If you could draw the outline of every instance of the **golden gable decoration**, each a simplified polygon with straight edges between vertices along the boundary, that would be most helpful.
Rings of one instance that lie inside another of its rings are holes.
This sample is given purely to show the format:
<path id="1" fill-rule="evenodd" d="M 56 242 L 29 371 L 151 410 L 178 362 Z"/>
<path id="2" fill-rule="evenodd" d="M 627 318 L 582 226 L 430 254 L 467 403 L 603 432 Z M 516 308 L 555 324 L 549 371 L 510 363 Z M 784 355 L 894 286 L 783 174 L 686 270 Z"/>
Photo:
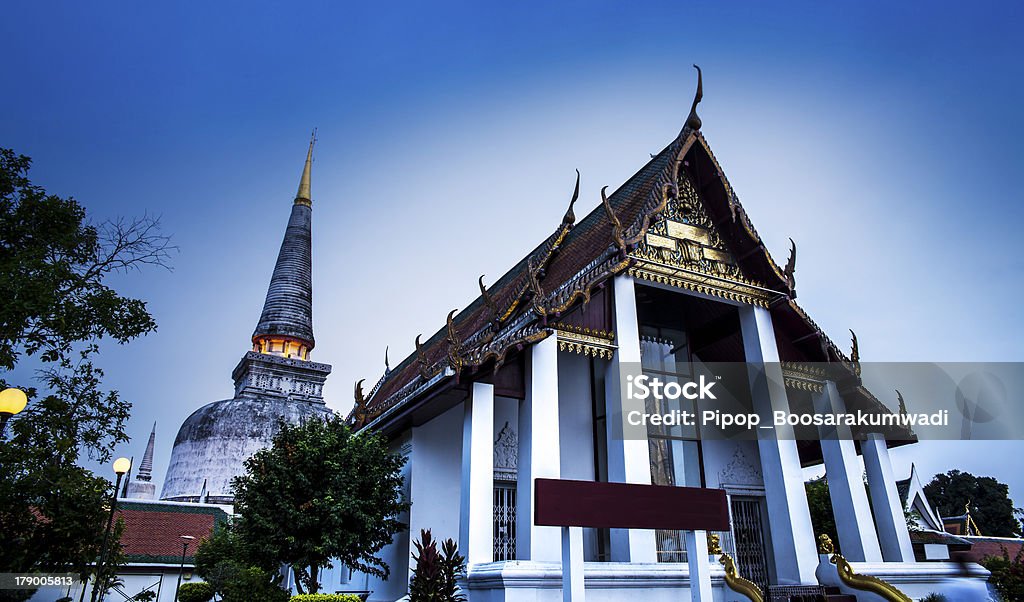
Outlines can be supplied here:
<path id="1" fill-rule="evenodd" d="M 637 262 L 630 270 L 630 276 L 744 303 L 765 306 L 775 293 L 744 277 L 709 216 L 691 179 L 684 173 L 679 173 L 677 195 L 670 195 L 662 213 L 647 228 L 645 235 L 630 255 Z"/>

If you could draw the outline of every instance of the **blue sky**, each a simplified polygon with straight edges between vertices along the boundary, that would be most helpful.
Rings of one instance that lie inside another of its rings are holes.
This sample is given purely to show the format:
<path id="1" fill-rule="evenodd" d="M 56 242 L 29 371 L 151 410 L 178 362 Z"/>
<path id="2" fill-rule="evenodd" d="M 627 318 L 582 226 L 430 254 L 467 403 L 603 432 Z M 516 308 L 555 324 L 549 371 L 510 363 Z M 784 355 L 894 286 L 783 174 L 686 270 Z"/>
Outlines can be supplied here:
<path id="1" fill-rule="evenodd" d="M 705 69 L 704 132 L 772 253 L 784 260 L 790 236 L 799 244 L 798 285 L 802 306 L 839 342 L 854 327 L 865 361 L 1024 361 L 1020 183 L 1024 72 L 1020 34 L 1024 9 L 1015 3 L 649 3 L 593 2 L 501 3 L 209 3 L 7 3 L 0 29 L 6 83 L 0 98 L 0 144 L 34 157 L 33 179 L 54 193 L 76 196 L 96 218 L 158 213 L 180 249 L 172 272 L 150 271 L 121 279 L 122 290 L 147 299 L 161 329 L 131 346 L 104 350 L 108 382 L 136 404 L 124 455 L 140 455 L 153 420 L 159 422 L 155 474 L 161 480 L 177 426 L 195 408 L 232 395 L 230 372 L 249 345 L 299 175 L 310 129 L 320 128 L 313 179 L 316 359 L 335 366 L 327 388 L 329 406 L 348 410 L 353 380 L 379 377 L 387 344 L 395 360 L 412 351 L 414 335 L 439 328 L 446 313 L 474 298 L 479 273 L 495 278 L 558 225 L 578 167 L 582 173 L 582 210 L 596 206 L 601 185 L 618 186 L 676 134 L 690 106 L 696 62 Z M 1016 443 L 921 444 L 896 451 L 897 474 L 917 460 L 925 476 L 956 467 L 1004 479 L 1024 506 L 1024 478 L 1012 463 L 1024 446 Z"/>

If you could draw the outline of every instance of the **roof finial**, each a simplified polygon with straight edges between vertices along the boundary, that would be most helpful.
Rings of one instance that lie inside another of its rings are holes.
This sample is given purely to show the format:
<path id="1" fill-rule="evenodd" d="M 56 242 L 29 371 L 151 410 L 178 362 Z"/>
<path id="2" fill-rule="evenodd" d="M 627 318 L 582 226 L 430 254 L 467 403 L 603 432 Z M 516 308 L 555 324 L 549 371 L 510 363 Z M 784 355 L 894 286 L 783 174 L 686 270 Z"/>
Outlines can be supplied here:
<path id="1" fill-rule="evenodd" d="M 790 254 L 785 267 L 783 273 L 791 290 L 795 290 L 795 278 L 796 256 L 796 245 L 792 238 L 790 238 L 791 245 Z"/>
<path id="2" fill-rule="evenodd" d="M 391 370 L 389 360 L 389 346 L 386 346 L 385 353 L 384 364 L 385 362 L 385 375 L 390 374 Z"/>
<path id="3" fill-rule="evenodd" d="M 693 65 L 698 72 L 698 81 L 696 93 L 692 105 L 691 110 L 685 124 L 685 127 L 691 130 L 696 131 L 701 128 L 702 122 L 696 112 L 697 106 L 702 99 L 702 73 L 700 67 L 695 64 Z"/>
<path id="4" fill-rule="evenodd" d="M 576 218 L 573 209 L 574 203 L 578 200 L 580 187 L 580 173 L 578 169 L 576 171 L 577 176 L 573 195 L 563 219 L 562 223 L 569 226 L 574 225 Z"/>
<path id="5" fill-rule="evenodd" d="M 301 204 L 311 205 L 311 186 L 310 182 L 311 176 L 311 168 L 313 148 L 317 140 L 316 134 L 318 130 L 314 129 L 312 133 L 309 147 L 297 194 L 294 203 Z"/>
<path id="6" fill-rule="evenodd" d="M 904 399 L 900 391 L 897 388 L 896 392 L 898 397 L 899 411 L 900 416 L 905 416 L 909 413 Z"/>

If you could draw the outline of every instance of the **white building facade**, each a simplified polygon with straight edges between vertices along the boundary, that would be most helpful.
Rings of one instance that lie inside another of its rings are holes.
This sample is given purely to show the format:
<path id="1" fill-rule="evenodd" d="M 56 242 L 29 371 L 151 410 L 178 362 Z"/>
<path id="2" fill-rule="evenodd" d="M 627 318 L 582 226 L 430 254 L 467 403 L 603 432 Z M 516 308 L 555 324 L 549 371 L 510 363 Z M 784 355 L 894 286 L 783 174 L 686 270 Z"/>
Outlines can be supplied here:
<path id="1" fill-rule="evenodd" d="M 731 528 L 716 535 L 742 576 L 775 595 L 824 591 L 854 593 L 864 600 L 885 600 L 843 582 L 830 555 L 820 555 L 805 493 L 803 467 L 824 464 L 843 557 L 855 574 L 877 576 L 912 600 L 936 591 L 959 568 L 949 563 L 916 563 L 888 452 L 900 433 L 827 431 L 812 437 L 783 428 L 761 431 L 755 436 L 707 437 L 698 426 L 623 426 L 633 401 L 624 397 L 625 383 L 640 374 L 680 383 L 725 370 L 742 370 L 743 388 L 729 390 L 732 406 L 761 415 L 809 407 L 821 412 L 842 412 L 847 406 L 889 411 L 858 383 L 859 352 L 842 353 L 795 302 L 795 246 L 784 268 L 769 255 L 705 141 L 694 109 L 678 137 L 578 224 L 571 205 L 557 231 L 488 289 L 480 280 L 481 295 L 424 344 L 417 337 L 417 352 L 386 374 L 350 417 L 356 426 L 383 434 L 405 458 L 409 530 L 398 535 L 382 556 L 392 569 L 388 581 L 354 574 L 350 587 L 372 591 L 371 600 L 398 600 L 407 594 L 413 540 L 426 528 L 438 539 L 455 538 L 469 565 L 464 589 L 470 601 L 613 600 L 747 600 L 725 570 L 706 532 L 582 528 L 582 559 L 569 554 L 570 538 L 559 527 L 537 526 L 533 519 L 536 478 L 713 488 L 727 493 Z M 580 591 L 563 591 L 563 571 L 583 575 Z M 985 571 L 976 566 L 968 580 L 984 593 Z M 830 365 L 827 375 L 802 367 Z M 670 409 L 697 409 L 684 399 Z"/>

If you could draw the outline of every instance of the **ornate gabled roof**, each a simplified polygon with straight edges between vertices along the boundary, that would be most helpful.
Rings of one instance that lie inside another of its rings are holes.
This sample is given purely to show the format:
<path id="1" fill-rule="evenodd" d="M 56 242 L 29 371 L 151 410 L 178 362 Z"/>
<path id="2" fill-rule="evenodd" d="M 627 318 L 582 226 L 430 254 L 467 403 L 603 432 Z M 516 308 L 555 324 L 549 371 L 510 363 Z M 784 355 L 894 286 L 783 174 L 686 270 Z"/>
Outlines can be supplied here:
<path id="1" fill-rule="evenodd" d="M 298 190 L 268 289 L 264 307 L 253 335 L 253 340 L 273 336 L 296 339 L 306 344 L 310 350 L 315 346 L 312 324 L 312 280 L 310 176 L 315 133 L 311 141 Z"/>
<path id="2" fill-rule="evenodd" d="M 365 400 L 360 397 L 351 417 L 360 426 L 396 406 L 449 370 L 457 376 L 465 368 L 478 368 L 488 364 L 500 369 L 509 354 L 548 336 L 559 319 L 590 300 L 592 294 L 610 278 L 626 271 L 635 277 L 669 283 L 697 291 L 771 308 L 783 362 L 837 362 L 855 376 L 860 372 L 855 358 L 845 356 L 795 302 L 795 243 L 785 267 L 780 267 L 766 248 L 701 132 L 695 109 L 703 88 L 698 82 L 698 94 L 681 133 L 608 197 L 602 189 L 602 203 L 576 224 L 572 208 L 578 194 L 578 184 L 566 215 L 553 233 L 488 288 L 481 282 L 481 295 L 456 315 L 450 314 L 447 324 L 422 344 L 417 336 L 416 352 L 386 373 Z M 659 236 L 667 219 L 679 230 L 699 231 L 704 240 L 685 249 L 682 241 Z M 674 216 L 682 206 L 694 210 L 686 216 Z M 885 411 L 885 406 L 872 397 L 869 401 Z M 673 243 L 671 248 L 658 246 L 659 240 Z"/>

